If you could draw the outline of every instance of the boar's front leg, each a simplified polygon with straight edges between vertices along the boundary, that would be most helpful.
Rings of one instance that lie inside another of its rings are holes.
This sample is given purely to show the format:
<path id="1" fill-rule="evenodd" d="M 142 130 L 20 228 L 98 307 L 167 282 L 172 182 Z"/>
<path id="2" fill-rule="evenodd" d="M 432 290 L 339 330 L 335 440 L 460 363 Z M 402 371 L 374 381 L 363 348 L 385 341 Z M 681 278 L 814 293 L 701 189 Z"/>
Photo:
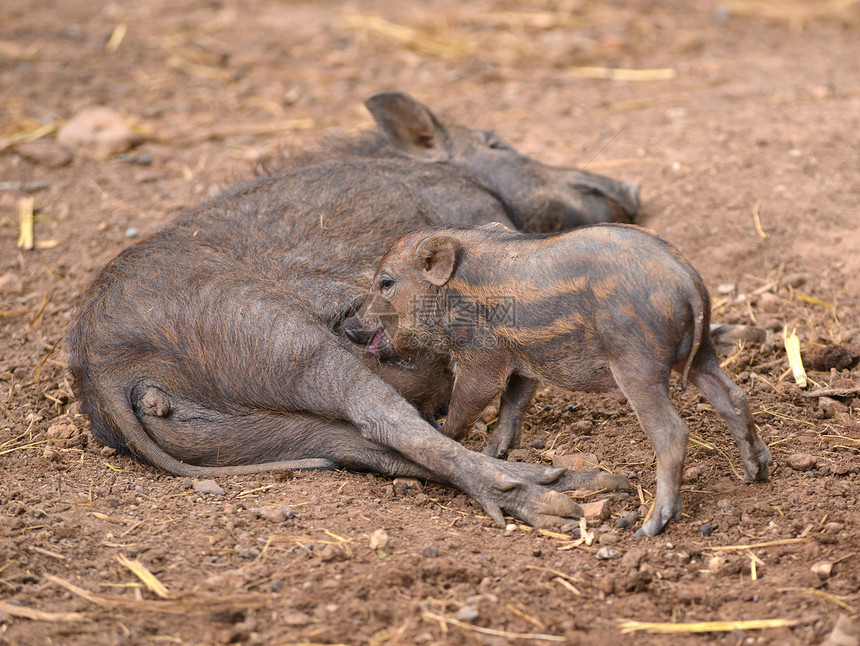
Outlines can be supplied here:
<path id="1" fill-rule="evenodd" d="M 292 355 L 292 373 L 297 377 L 285 385 L 281 396 L 292 401 L 292 405 L 326 418 L 343 419 L 352 423 L 360 437 L 369 441 L 391 455 L 391 470 L 405 467 L 403 459 L 420 467 L 435 481 L 456 487 L 477 501 L 497 523 L 504 524 L 504 512 L 514 516 L 536 527 L 564 528 L 581 516 L 581 508 L 567 496 L 534 482 L 506 463 L 469 450 L 438 432 L 404 399 L 390 386 L 368 371 L 357 358 L 344 349 L 324 344 L 311 352 L 303 353 L 305 361 L 297 361 L 296 353 Z M 536 478 L 551 483 L 559 480 L 562 473 L 541 469 Z M 376 456 L 377 465 L 384 460 L 384 456 Z M 296 370 L 296 363 L 304 364 L 301 370 Z"/>
<path id="2" fill-rule="evenodd" d="M 502 395 L 499 410 L 499 419 L 490 441 L 483 452 L 488 455 L 499 458 L 506 454 L 509 449 L 520 447 L 522 420 L 526 410 L 531 402 L 538 383 L 536 380 L 515 373 L 511 375 L 506 388 Z"/>

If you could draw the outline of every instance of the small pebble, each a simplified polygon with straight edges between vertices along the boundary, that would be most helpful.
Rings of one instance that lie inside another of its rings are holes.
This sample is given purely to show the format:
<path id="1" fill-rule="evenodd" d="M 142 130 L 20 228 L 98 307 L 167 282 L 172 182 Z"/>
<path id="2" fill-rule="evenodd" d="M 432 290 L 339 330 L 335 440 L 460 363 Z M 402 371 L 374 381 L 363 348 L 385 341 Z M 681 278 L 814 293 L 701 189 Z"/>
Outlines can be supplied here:
<path id="1" fill-rule="evenodd" d="M 818 576 L 822 580 L 826 579 L 830 577 L 832 571 L 833 563 L 826 561 L 815 562 L 811 567 L 811 571 Z"/>
<path id="2" fill-rule="evenodd" d="M 511 523 L 507 525 L 506 524 L 505 531 L 506 533 L 510 534 L 516 531 L 517 530 L 517 526 L 515 524 Z"/>
<path id="3" fill-rule="evenodd" d="M 125 234 L 124 234 L 126 238 L 133 238 L 138 236 L 140 231 L 136 228 L 134 227 L 130 227 L 126 229 Z"/>
<path id="4" fill-rule="evenodd" d="M 568 413 L 574 412 L 577 408 L 576 404 L 574 403 L 569 403 L 563 407 L 563 412 Z"/>
<path id="5" fill-rule="evenodd" d="M 623 556 L 621 552 L 617 549 L 611 546 L 606 546 L 599 548 L 596 554 L 596 558 L 600 560 L 618 559 Z"/>
<path id="6" fill-rule="evenodd" d="M 462 621 L 473 621 L 479 617 L 479 611 L 476 604 L 470 604 L 465 606 L 464 606 L 454 615 L 457 620 Z"/>
<path id="7" fill-rule="evenodd" d="M 16 274 L 12 272 L 8 272 L 0 276 L 0 295 L 11 294 L 17 294 L 22 292 L 24 288 L 22 279 Z"/>
<path id="8" fill-rule="evenodd" d="M 540 450 L 544 448 L 545 447 L 545 443 L 541 440 L 540 439 L 536 439 L 530 444 L 531 448 Z"/>
<path id="9" fill-rule="evenodd" d="M 105 157 L 111 154 L 122 153 L 131 147 L 136 137 L 132 130 L 127 126 L 123 117 L 113 109 L 102 106 L 96 106 L 82 109 L 61 127 L 57 135 L 57 141 L 62 145 L 74 148 L 83 147 L 93 150 L 98 157 Z"/>
<path id="10" fill-rule="evenodd" d="M 699 533 L 704 537 L 708 537 L 712 535 L 713 531 L 713 527 L 709 524 L 702 524 L 698 529 Z"/>
<path id="11" fill-rule="evenodd" d="M 621 528 L 626 528 L 631 526 L 637 520 L 638 516 L 637 511 L 633 511 L 620 518 L 616 520 L 616 527 Z"/>
<path id="12" fill-rule="evenodd" d="M 544 406 L 544 411 L 550 411 L 554 409 L 554 405 L 552 404 L 548 404 Z"/>
<path id="13" fill-rule="evenodd" d="M 369 542 L 370 548 L 373 550 L 378 550 L 385 549 L 389 543 L 390 537 L 384 529 L 376 529 L 370 537 Z"/>
<path id="14" fill-rule="evenodd" d="M 439 548 L 434 545 L 429 545 L 424 547 L 422 551 L 422 555 L 427 558 L 436 558 L 440 556 L 440 552 Z"/>
<path id="15" fill-rule="evenodd" d="M 790 467 L 799 471 L 808 471 L 816 467 L 817 461 L 815 457 L 806 453 L 796 453 L 789 456 L 787 461 Z"/>
<path id="16" fill-rule="evenodd" d="M 217 484 L 215 480 L 211 479 L 207 479 L 205 480 L 191 480 L 191 487 L 196 491 L 202 493 L 221 496 L 225 495 L 225 490 Z"/>

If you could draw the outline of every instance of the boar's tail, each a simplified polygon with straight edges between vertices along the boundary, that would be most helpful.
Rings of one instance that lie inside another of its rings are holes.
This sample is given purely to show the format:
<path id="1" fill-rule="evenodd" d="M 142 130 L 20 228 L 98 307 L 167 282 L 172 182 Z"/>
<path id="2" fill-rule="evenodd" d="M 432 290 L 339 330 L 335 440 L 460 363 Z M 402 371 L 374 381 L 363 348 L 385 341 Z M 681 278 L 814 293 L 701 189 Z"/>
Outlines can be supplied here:
<path id="1" fill-rule="evenodd" d="M 110 420 L 121 430 L 121 434 L 130 452 L 156 467 L 172 475 L 191 477 L 211 477 L 225 475 L 243 475 L 274 471 L 320 469 L 332 469 L 336 466 L 332 461 L 322 458 L 301 459 L 231 466 L 199 466 L 182 462 L 166 452 L 148 435 L 132 408 L 125 388 L 120 386 L 100 393 L 101 415 L 103 419 Z"/>
<path id="2" fill-rule="evenodd" d="M 693 338 L 690 351 L 687 356 L 684 367 L 682 372 L 680 390 L 682 391 L 686 390 L 689 372 L 702 343 L 703 337 L 703 333 L 706 323 L 706 316 L 708 313 L 706 309 L 707 302 L 701 292 L 697 292 L 695 297 L 691 300 L 693 305 L 694 325 Z"/>

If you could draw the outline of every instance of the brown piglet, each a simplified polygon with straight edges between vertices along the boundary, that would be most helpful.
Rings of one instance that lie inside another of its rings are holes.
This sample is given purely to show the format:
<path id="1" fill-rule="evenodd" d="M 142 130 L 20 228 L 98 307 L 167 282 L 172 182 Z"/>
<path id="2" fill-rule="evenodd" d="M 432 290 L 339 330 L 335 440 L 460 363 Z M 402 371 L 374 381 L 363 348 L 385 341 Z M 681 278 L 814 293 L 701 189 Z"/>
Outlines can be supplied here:
<path id="1" fill-rule="evenodd" d="M 710 299 L 700 276 L 675 247 L 635 226 L 598 225 L 563 234 L 522 234 L 497 223 L 480 226 L 442 226 L 421 229 L 403 236 L 381 260 L 367 300 L 351 325 L 374 331 L 368 348 L 379 356 L 433 353 L 449 358 L 456 379 L 442 433 L 459 439 L 495 395 L 502 394 L 498 425 L 485 452 L 497 457 L 519 443 L 521 420 L 539 381 L 574 391 L 613 392 L 621 401 L 628 400 L 655 448 L 657 459 L 657 489 L 651 514 L 636 535 L 655 535 L 681 513 L 680 490 L 689 431 L 669 400 L 669 376 L 673 369 L 681 373 L 681 388 L 691 381 L 725 421 L 741 453 L 747 480 L 767 480 L 770 454 L 756 432 L 744 393 L 722 372 L 709 335 Z"/>

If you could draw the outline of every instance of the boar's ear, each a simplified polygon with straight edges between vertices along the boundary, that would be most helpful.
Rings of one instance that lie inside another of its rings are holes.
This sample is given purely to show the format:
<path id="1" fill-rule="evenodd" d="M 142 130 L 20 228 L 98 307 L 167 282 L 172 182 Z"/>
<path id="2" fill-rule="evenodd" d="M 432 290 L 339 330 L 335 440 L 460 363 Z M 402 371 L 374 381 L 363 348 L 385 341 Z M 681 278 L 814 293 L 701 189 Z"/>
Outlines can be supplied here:
<path id="1" fill-rule="evenodd" d="M 371 113 L 387 141 L 399 150 L 414 159 L 428 163 L 445 161 L 451 158 L 446 145 L 447 137 L 444 129 L 428 109 L 405 93 L 393 91 L 387 91 L 374 94 L 365 100 L 365 105 Z"/>
<path id="2" fill-rule="evenodd" d="M 417 258 L 423 278 L 434 285 L 441 286 L 448 282 L 454 270 L 457 251 L 460 245 L 460 241 L 453 237 L 439 235 L 428 238 L 421 243 L 417 250 Z"/>

